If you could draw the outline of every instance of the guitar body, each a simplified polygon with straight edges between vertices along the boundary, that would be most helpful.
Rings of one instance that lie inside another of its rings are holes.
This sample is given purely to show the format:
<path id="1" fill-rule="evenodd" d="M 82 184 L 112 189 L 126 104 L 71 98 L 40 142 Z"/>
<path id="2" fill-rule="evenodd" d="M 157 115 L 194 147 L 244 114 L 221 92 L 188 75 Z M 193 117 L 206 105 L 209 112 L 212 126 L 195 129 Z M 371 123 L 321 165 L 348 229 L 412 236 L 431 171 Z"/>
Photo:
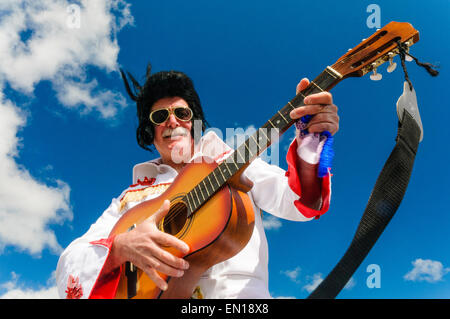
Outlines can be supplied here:
<path id="1" fill-rule="evenodd" d="M 127 211 L 116 224 L 110 235 L 126 232 L 134 225 L 141 223 L 159 209 L 167 198 L 172 202 L 168 213 L 159 224 L 160 230 L 171 234 L 187 243 L 191 250 L 186 256 L 177 250 L 167 246 L 166 250 L 178 257 L 185 258 L 191 265 L 181 278 L 171 278 L 164 274 L 159 273 L 168 283 L 167 291 L 161 291 L 145 273 L 138 268 L 135 277 L 135 283 L 129 283 L 130 277 L 127 273 L 126 266 L 121 268 L 121 276 L 115 298 L 145 298 L 149 299 L 162 298 L 190 298 L 201 275 L 210 267 L 235 255 L 246 245 L 250 238 L 254 227 L 254 214 L 251 201 L 247 194 L 226 185 L 220 189 L 196 211 L 187 217 L 186 205 L 181 199 L 186 193 L 202 181 L 218 164 L 210 163 L 203 161 L 199 163 L 193 163 L 187 164 L 167 190 L 159 197 L 144 202 Z M 130 284 L 134 292 L 130 295 Z"/>

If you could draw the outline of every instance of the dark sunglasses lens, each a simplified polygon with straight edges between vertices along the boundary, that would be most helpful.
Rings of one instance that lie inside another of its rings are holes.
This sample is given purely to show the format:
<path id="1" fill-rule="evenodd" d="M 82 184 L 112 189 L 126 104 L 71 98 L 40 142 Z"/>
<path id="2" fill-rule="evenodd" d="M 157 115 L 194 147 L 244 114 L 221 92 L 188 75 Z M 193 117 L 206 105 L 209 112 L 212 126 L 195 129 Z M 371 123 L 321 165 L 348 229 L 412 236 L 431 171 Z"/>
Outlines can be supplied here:
<path id="1" fill-rule="evenodd" d="M 191 119 L 192 115 L 191 109 L 189 108 L 176 108 L 174 112 L 175 116 L 181 120 L 185 120 L 186 121 Z"/>
<path id="2" fill-rule="evenodd" d="M 155 123 L 160 124 L 166 121 L 169 115 L 169 111 L 165 109 L 162 109 L 155 111 L 151 114 L 151 118 Z"/>

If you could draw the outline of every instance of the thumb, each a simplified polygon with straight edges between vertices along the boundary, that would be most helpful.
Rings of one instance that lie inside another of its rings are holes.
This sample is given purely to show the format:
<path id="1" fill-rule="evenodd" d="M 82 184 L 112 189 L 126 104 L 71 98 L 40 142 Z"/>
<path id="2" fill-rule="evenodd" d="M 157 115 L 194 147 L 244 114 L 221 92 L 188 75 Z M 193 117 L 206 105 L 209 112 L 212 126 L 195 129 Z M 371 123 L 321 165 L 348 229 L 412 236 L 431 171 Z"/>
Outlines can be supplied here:
<path id="1" fill-rule="evenodd" d="M 157 223 L 165 216 L 166 216 L 169 211 L 170 207 L 170 201 L 165 199 L 162 205 L 150 218 L 156 223 Z"/>
<path id="2" fill-rule="evenodd" d="M 301 91 L 308 87 L 309 83 L 310 83 L 308 79 L 307 78 L 303 78 L 297 85 L 296 90 L 296 94 L 297 94 Z"/>

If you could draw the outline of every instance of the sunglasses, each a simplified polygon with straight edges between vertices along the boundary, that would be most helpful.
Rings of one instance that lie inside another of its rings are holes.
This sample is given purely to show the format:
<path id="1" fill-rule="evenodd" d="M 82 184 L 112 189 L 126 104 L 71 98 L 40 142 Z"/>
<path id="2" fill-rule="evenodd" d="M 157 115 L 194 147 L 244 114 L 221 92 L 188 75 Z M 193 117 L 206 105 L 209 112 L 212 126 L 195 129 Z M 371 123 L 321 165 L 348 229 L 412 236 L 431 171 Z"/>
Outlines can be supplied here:
<path id="1" fill-rule="evenodd" d="M 150 113 L 149 118 L 152 123 L 156 125 L 160 125 L 165 122 L 169 118 L 171 114 L 174 114 L 177 119 L 183 121 L 188 121 L 192 119 L 193 114 L 191 109 L 187 107 L 183 107 L 179 106 L 181 107 L 169 108 L 163 108 L 155 110 Z"/>

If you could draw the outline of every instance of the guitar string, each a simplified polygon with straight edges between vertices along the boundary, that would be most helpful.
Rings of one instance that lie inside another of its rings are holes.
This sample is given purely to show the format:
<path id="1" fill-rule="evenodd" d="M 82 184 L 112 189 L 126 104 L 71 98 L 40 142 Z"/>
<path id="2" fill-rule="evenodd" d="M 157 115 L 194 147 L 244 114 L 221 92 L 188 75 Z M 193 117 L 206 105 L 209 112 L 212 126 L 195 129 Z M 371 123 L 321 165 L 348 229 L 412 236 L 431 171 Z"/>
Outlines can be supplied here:
<path id="1" fill-rule="evenodd" d="M 189 201 L 187 194 L 183 197 L 186 199 L 175 203 L 174 207 L 176 208 L 170 212 L 169 218 L 165 219 L 163 222 L 163 226 L 168 224 L 172 222 L 175 218 L 177 218 L 179 214 L 183 214 L 185 210 L 185 209 L 189 209 L 189 205 L 188 201 Z M 183 207 L 177 206 L 176 207 L 177 203 L 184 203 Z M 191 214 L 195 212 L 195 210 L 191 212 Z M 207 188 L 206 184 L 205 186 L 205 190 Z M 207 196 L 207 200 L 208 198 L 212 196 Z M 195 206 L 197 205 L 193 203 L 191 203 Z M 202 192 L 201 188 L 199 191 Z M 220 189 L 223 185 L 219 188 Z"/>
<path id="2" fill-rule="evenodd" d="M 185 209 L 184 207 L 173 206 L 176 207 L 171 211 L 169 211 L 170 216 L 169 214 L 168 218 L 164 219 L 163 223 L 163 227 L 165 227 L 171 223 L 175 218 L 179 217 L 179 213 L 180 214 L 184 213 Z M 306 93 L 306 90 L 310 89 L 312 87 L 309 87 L 299 93 L 300 94 L 305 97 L 311 94 L 313 94 L 313 91 Z M 185 195 L 186 201 L 182 200 L 181 203 L 182 201 L 187 209 L 188 202 L 190 200 Z M 204 195 L 200 187 L 199 191 Z M 197 204 L 193 203 L 194 207 L 195 206 Z M 190 192 L 194 191 L 192 189 Z M 192 213 L 196 212 L 194 210 Z M 233 151 L 236 152 L 236 149 Z M 258 146 L 260 146 L 259 143 Z"/>
<path id="3" fill-rule="evenodd" d="M 163 226 L 168 224 L 172 222 L 175 218 L 177 218 L 179 214 L 182 214 L 185 209 L 183 208 L 185 207 L 179 207 L 181 208 L 177 208 L 171 212 L 170 211 L 171 214 L 168 219 L 164 219 L 163 224 Z M 353 58 L 353 54 L 351 54 L 341 60 L 339 60 L 335 63 L 332 65 L 334 65 L 340 62 L 341 63 L 347 62 L 349 60 Z M 312 92 L 304 94 L 306 90 L 310 88 L 310 86 L 298 93 L 301 94 L 305 97 L 312 94 L 314 93 Z M 180 201 L 182 202 L 186 205 L 188 200 L 187 196 L 185 196 L 186 200 L 186 202 L 184 201 Z M 377 41 L 372 44 L 373 45 L 379 41 Z M 236 148 L 233 152 L 233 153 L 236 152 Z M 312 83 L 315 84 L 317 87 L 317 83 Z M 393 40 L 394 39 L 389 40 L 392 42 Z M 194 211 L 190 213 L 194 213 L 196 211 Z M 201 192 L 201 188 L 199 191 Z M 392 51 L 391 49 L 389 52 Z M 188 208 L 187 205 L 186 208 Z M 368 55 L 367 53 L 366 56 Z"/>
<path id="4" fill-rule="evenodd" d="M 183 208 L 185 207 L 176 207 L 175 209 L 169 212 L 170 214 L 167 219 L 164 219 L 163 223 L 163 227 L 164 227 L 169 224 L 176 218 L 178 217 L 178 215 L 183 213 L 185 209 Z M 305 97 L 309 95 L 313 94 L 313 91 L 306 93 L 307 90 L 311 88 L 311 86 L 309 86 L 309 87 L 303 90 L 298 94 L 301 94 Z M 186 206 L 188 199 L 186 194 L 185 199 L 186 197 L 186 202 L 182 200 L 182 201 Z M 233 152 L 233 153 L 236 152 L 236 148 Z M 199 189 L 200 192 L 203 192 L 201 191 L 203 190 Z M 195 202 L 194 204 L 193 202 L 194 206 L 196 206 Z M 258 142 L 258 146 L 260 146 L 259 144 Z M 191 212 L 194 213 L 195 211 Z M 246 142 L 245 140 L 244 144 Z M 190 190 L 193 191 L 193 190 L 194 189 Z"/>
<path id="5" fill-rule="evenodd" d="M 184 195 L 185 200 L 184 200 L 179 201 L 184 204 L 184 207 L 177 207 L 173 210 L 170 213 L 169 218 L 165 219 L 162 225 L 166 225 L 173 221 L 174 219 L 178 217 L 178 215 L 184 213 L 185 209 L 189 209 L 189 200 L 186 193 L 185 197 Z M 222 185 L 216 185 L 218 186 L 217 190 L 214 191 L 215 186 L 211 183 L 210 183 L 212 187 L 210 190 L 213 196 L 214 192 L 215 193 L 226 184 L 226 181 L 230 178 L 226 179 L 223 175 L 224 180 Z M 205 202 L 211 197 L 211 195 L 204 194 L 204 193 L 201 186 L 200 185 L 199 192 L 201 192 L 201 196 L 206 200 L 202 201 Z M 206 183 L 204 183 L 204 190 L 209 194 L 208 191 L 208 187 Z M 195 187 L 199 186 L 201 182 L 207 178 L 206 176 L 203 180 L 198 183 L 198 185 L 193 188 L 190 192 L 192 192 L 193 191 Z M 193 205 L 193 206 L 197 206 L 197 205 L 194 200 Z M 194 209 L 191 213 L 191 214 L 195 212 L 195 210 Z M 214 170 L 208 175 L 207 176 L 214 172 Z M 197 199 L 200 201 L 200 198 Z"/>
<path id="6" fill-rule="evenodd" d="M 189 209 L 189 201 L 187 194 L 183 197 L 187 200 L 182 200 L 178 203 L 182 202 L 183 203 L 185 207 L 175 207 L 175 209 L 171 211 L 169 217 L 163 221 L 163 226 L 164 226 L 170 223 L 176 218 L 179 216 L 177 215 L 184 213 L 185 209 Z M 220 186 L 217 190 L 213 192 L 214 188 L 214 186 L 211 182 L 212 189 L 210 189 L 213 195 L 221 188 L 226 184 L 226 183 L 228 179 L 223 182 L 225 184 L 221 185 L 217 185 Z M 212 196 L 210 195 L 205 195 L 203 192 L 201 187 L 200 186 L 199 192 L 201 192 L 202 197 L 208 199 Z M 205 183 L 205 188 L 204 188 L 207 192 L 207 186 Z M 196 206 L 196 204 L 194 201 L 193 205 Z M 190 213 L 195 213 L 195 210 Z M 202 180 L 202 181 L 206 179 L 206 177 Z M 192 189 L 190 192 L 194 191 Z M 203 200 L 205 202 L 208 200 Z M 201 181 L 200 183 L 197 185 L 200 185 Z"/>
<path id="7" fill-rule="evenodd" d="M 390 40 L 383 44 L 383 43 L 379 45 L 375 50 L 375 48 L 370 52 L 369 52 L 363 57 L 359 59 L 360 60 L 353 63 L 354 64 L 358 62 L 359 62 L 368 56 L 372 53 L 377 51 L 379 49 L 384 45 L 389 44 L 389 45 L 393 45 L 397 44 L 395 38 L 391 38 Z M 353 54 L 349 54 L 349 55 L 341 60 L 338 60 L 336 63 L 332 64 L 335 65 L 339 63 L 343 63 L 354 57 L 354 55 Z M 382 55 L 385 56 L 396 48 L 398 47 L 398 45 L 393 48 L 384 54 Z M 379 39 L 373 43 L 369 46 L 373 46 L 378 43 Z M 390 33 L 387 33 L 382 37 L 386 37 Z M 379 56 L 376 60 L 380 59 L 383 56 Z M 408 41 L 406 40 L 407 41 L 401 42 L 403 44 Z M 351 49 L 354 50 L 354 49 L 355 48 Z M 369 40 L 368 38 L 367 41 Z"/>

